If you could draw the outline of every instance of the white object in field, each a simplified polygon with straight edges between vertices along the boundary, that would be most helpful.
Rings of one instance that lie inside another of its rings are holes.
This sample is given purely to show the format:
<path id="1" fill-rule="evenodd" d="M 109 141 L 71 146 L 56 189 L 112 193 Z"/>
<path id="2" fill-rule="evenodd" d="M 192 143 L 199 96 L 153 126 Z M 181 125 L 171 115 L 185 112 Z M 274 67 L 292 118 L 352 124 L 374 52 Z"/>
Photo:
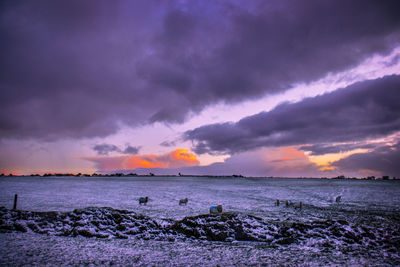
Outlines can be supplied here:
<path id="1" fill-rule="evenodd" d="M 219 206 L 211 206 L 210 209 L 210 214 L 215 214 L 222 213 L 222 205 L 217 205 Z"/>

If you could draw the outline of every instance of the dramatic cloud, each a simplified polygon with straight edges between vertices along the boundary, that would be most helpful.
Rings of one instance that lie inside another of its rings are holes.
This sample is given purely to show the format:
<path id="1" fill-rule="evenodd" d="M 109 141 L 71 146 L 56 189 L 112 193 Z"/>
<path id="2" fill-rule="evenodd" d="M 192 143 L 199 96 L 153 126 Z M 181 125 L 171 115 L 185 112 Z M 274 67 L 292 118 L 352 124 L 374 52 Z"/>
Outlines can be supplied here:
<path id="1" fill-rule="evenodd" d="M 215 103 L 224 102 L 234 103 L 285 90 L 296 83 L 312 81 L 332 72 L 346 70 L 375 53 L 385 53 L 399 45 L 400 6 L 398 0 L 376 1 L 290 1 L 191 1 L 187 3 L 151 1 L 56 1 L 35 1 L 2 1 L 0 5 L 0 52 L 2 56 L 0 63 L 0 85 L 2 104 L 0 116 L 0 138 L 21 138 L 52 139 L 106 136 L 116 132 L 121 125 L 135 126 L 153 122 L 181 122 L 191 114 Z M 233 146 L 228 150 L 238 150 Z"/>
<path id="2" fill-rule="evenodd" d="M 375 80 L 361 82 L 325 95 L 309 98 L 297 103 L 284 103 L 269 112 L 263 112 L 253 116 L 247 117 L 235 123 L 214 124 L 200 127 L 185 133 L 184 138 L 194 142 L 194 151 L 199 154 L 207 152 L 214 153 L 235 153 L 265 146 L 281 146 L 307 144 L 315 144 L 331 142 L 350 142 L 385 136 L 400 131 L 400 93 L 400 76 L 394 75 Z M 303 145 L 302 149 L 313 151 L 316 147 L 307 147 Z"/>
<path id="3" fill-rule="evenodd" d="M 140 155 L 122 156 L 96 157 L 85 157 L 82 159 L 88 160 L 95 163 L 96 169 L 99 171 L 101 171 L 129 170 L 139 168 L 178 168 L 188 166 L 194 166 L 199 164 L 196 155 L 192 153 L 187 149 L 177 149 L 169 153 L 161 155 L 151 154 Z"/>
<path id="4" fill-rule="evenodd" d="M 392 176 L 399 177 L 400 173 L 400 142 L 393 145 L 388 145 L 376 148 L 376 149 L 369 153 L 362 153 L 354 154 L 348 157 L 333 163 L 332 165 L 336 167 L 344 173 L 352 173 L 356 175 L 388 175 Z"/>

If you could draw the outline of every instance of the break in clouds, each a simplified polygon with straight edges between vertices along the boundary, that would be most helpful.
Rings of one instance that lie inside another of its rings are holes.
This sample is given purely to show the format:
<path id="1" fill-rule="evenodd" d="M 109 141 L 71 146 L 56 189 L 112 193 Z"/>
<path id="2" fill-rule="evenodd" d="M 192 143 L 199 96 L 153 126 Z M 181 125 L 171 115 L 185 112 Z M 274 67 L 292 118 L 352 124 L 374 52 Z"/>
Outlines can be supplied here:
<path id="1" fill-rule="evenodd" d="M 394 75 L 379 79 L 360 82 L 324 95 L 305 99 L 296 103 L 282 103 L 269 112 L 264 112 L 244 118 L 237 122 L 206 125 L 184 133 L 184 138 L 193 142 L 195 152 L 199 154 L 208 153 L 222 153 L 231 154 L 256 149 L 261 147 L 302 145 L 299 150 L 309 151 L 316 155 L 346 151 L 358 148 L 371 148 L 371 144 L 355 143 L 335 146 L 334 143 L 357 142 L 375 138 L 384 137 L 400 131 L 400 80 L 400 76 Z M 332 143 L 328 145 L 324 143 Z"/>
<path id="2" fill-rule="evenodd" d="M 0 5 L 0 52 L 2 56 L 0 63 L 0 85 L 2 104 L 0 116 L 0 138 L 6 138 L 55 140 L 65 138 L 103 137 L 117 132 L 120 125 L 135 126 L 153 122 L 180 123 L 193 113 L 216 103 L 235 103 L 286 90 L 296 83 L 313 81 L 328 74 L 348 69 L 375 53 L 387 53 L 399 44 L 399 1 L 289 1 L 282 1 L 201 1 L 191 1 L 187 3 L 148 1 L 115 1 L 111 4 L 106 1 L 2 1 Z M 197 141 L 196 152 L 201 153 L 210 151 L 231 152 L 247 150 L 258 145 L 304 143 L 311 141 L 336 141 L 371 137 L 396 130 L 398 125 L 393 116 L 398 115 L 395 94 L 390 95 L 398 85 L 397 76 L 382 80 L 366 82 L 330 95 L 292 105 L 284 104 L 269 113 L 259 114 L 236 123 L 206 126 L 187 133 L 187 138 Z M 333 109 L 313 114 L 325 105 Z M 102 154 L 113 148 L 99 148 L 97 153 Z M 359 98 L 346 98 L 346 94 L 351 96 L 355 95 Z M 220 135 L 212 137 L 211 132 Z"/>

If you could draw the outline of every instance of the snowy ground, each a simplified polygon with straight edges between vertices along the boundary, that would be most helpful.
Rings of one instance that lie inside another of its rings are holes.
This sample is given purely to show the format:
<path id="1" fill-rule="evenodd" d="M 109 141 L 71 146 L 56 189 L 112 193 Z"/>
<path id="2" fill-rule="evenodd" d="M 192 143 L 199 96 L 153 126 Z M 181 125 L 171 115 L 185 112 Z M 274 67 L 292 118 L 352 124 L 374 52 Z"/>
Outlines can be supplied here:
<path id="1" fill-rule="evenodd" d="M 258 266 L 262 265 L 275 266 L 320 266 L 335 265 L 358 266 L 362 265 L 375 266 L 395 266 L 400 264 L 399 259 L 395 260 L 389 256 L 380 256 L 354 252 L 347 254 L 327 250 L 323 251 L 317 250 L 301 249 L 295 246 L 273 247 L 261 243 L 247 242 L 230 243 L 218 242 L 175 242 L 135 240 L 98 239 L 79 237 L 62 237 L 32 234 L 12 233 L 14 234 L 0 234 L 0 243 L 4 244 L 0 249 L 0 266 L 24 266 L 28 265 L 45 266 L 103 265 L 124 266 L 245 266 Z"/>
<path id="2" fill-rule="evenodd" d="M 335 181 L 303 179 L 284 180 L 280 179 L 236 179 L 174 178 L 168 180 L 157 177 L 149 180 L 123 177 L 114 181 L 109 179 L 55 178 L 8 178 L 0 180 L 0 215 L 0 266 L 37 265 L 152 265 L 212 266 L 253 265 L 363 265 L 400 266 L 400 183 L 395 181 Z M 217 216 L 199 215 L 208 213 L 208 206 L 222 203 L 225 213 Z M 293 203 L 304 202 L 303 208 L 286 207 L 282 202 L 280 206 L 275 206 L 275 199 L 283 201 L 290 199 Z M 13 193 L 20 194 L 20 211 L 10 211 Z M 137 198 L 145 195 L 151 197 L 148 205 L 138 205 Z M 178 201 L 183 196 L 190 198 L 187 206 L 179 206 Z M 339 195 L 343 197 L 339 204 L 332 200 Z M 96 203 L 91 209 L 82 205 Z M 112 208 L 99 208 L 106 205 Z"/>

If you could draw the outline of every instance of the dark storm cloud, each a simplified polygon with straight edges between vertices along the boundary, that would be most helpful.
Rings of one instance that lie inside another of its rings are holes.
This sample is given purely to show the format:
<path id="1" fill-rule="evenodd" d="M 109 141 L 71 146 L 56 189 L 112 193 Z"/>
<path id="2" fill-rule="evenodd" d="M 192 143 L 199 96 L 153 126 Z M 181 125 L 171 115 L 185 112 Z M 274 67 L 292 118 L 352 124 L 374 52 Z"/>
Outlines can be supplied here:
<path id="1" fill-rule="evenodd" d="M 370 170 L 379 172 L 383 175 L 388 175 L 398 177 L 400 176 L 400 144 L 399 142 L 393 145 L 389 145 L 380 147 L 369 153 L 362 153 L 354 154 L 350 156 L 340 160 L 333 163 L 332 166 L 338 167 L 339 170 L 343 172 L 363 172 Z"/>
<path id="2" fill-rule="evenodd" d="M 400 130 L 400 76 L 393 75 L 379 79 L 366 81 L 354 84 L 348 87 L 324 95 L 306 99 L 297 103 L 284 103 L 270 111 L 247 117 L 235 123 L 214 124 L 200 127 L 185 133 L 183 138 L 194 142 L 194 151 L 199 154 L 207 152 L 214 153 L 233 153 L 250 150 L 264 146 L 279 146 L 336 142 L 351 142 L 384 136 Z M 317 154 L 323 152 L 311 146 L 307 148 L 310 152 L 314 150 Z M 307 149 L 304 145 L 303 150 Z"/>
<path id="3" fill-rule="evenodd" d="M 43 1 L 2 1 L 0 5 L 0 86 L 1 94 L 0 137 L 52 139 L 106 136 L 116 132 L 120 125 L 136 125 L 154 122 L 181 122 L 191 114 L 218 102 L 237 102 L 288 89 L 294 83 L 311 81 L 332 72 L 348 69 L 374 53 L 389 51 L 399 44 L 399 1 L 246 1 L 239 4 L 234 1 L 191 1 L 187 4 L 153 1 L 77 1 Z"/>
<path id="4" fill-rule="evenodd" d="M 112 144 L 98 144 L 94 146 L 93 149 L 98 155 L 107 155 L 110 153 L 114 152 L 124 154 L 129 154 L 133 155 L 138 154 L 139 150 L 140 150 L 140 146 L 134 147 L 130 145 L 127 145 L 125 149 L 123 150 L 117 146 Z"/>

